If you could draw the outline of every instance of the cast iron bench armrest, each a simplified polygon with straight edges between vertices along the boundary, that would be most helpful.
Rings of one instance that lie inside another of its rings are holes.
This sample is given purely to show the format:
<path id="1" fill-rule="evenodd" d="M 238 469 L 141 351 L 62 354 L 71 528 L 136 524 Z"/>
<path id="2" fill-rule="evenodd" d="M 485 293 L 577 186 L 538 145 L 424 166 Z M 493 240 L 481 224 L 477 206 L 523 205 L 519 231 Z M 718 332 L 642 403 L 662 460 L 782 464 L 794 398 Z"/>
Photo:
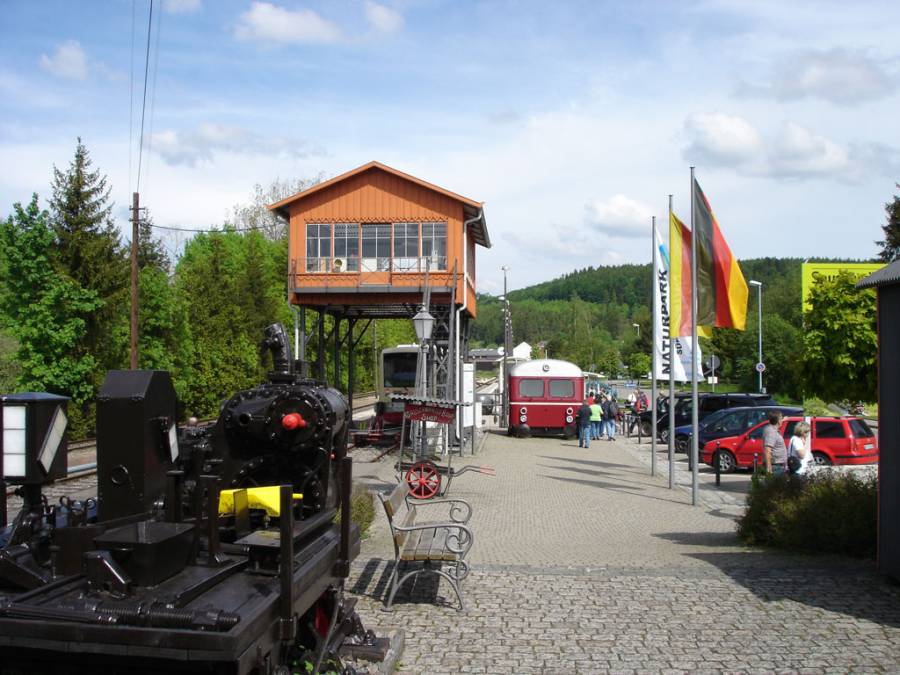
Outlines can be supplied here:
<path id="1" fill-rule="evenodd" d="M 410 496 L 406 496 L 407 508 L 411 502 L 416 508 L 438 504 L 451 504 L 449 514 L 450 520 L 454 523 L 467 524 L 471 517 L 473 512 L 471 505 L 466 501 L 462 499 L 446 498 L 442 499 L 422 500 L 416 500 Z"/>

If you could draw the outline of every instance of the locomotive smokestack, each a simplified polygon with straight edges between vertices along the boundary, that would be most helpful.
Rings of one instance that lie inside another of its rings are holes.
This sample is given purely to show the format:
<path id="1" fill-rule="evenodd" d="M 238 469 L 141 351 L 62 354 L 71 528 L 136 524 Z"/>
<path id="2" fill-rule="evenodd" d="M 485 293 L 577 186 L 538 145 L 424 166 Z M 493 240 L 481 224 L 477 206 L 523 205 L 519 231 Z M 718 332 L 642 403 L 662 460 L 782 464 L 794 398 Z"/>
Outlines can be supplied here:
<path id="1" fill-rule="evenodd" d="M 261 351 L 268 350 L 272 353 L 273 365 L 273 374 L 280 375 L 291 375 L 293 362 L 290 344 L 285 330 L 283 325 L 279 323 L 275 323 L 266 327 L 265 332 L 265 336 L 261 344 Z"/>

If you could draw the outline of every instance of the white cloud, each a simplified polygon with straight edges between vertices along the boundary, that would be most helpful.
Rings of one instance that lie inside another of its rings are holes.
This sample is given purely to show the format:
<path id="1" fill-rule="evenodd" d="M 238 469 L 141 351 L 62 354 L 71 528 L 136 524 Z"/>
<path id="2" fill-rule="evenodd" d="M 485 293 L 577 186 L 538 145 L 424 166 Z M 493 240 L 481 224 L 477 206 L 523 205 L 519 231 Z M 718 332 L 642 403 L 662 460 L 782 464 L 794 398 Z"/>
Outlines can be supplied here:
<path id="1" fill-rule="evenodd" d="M 807 98 L 817 98 L 841 105 L 851 105 L 888 96 L 897 88 L 898 77 L 884 63 L 863 51 L 835 48 L 827 50 L 810 50 L 791 53 L 776 63 L 773 67 L 770 82 L 760 86 L 747 85 L 744 89 L 745 93 L 771 97 L 781 101 L 792 101 Z"/>
<path id="2" fill-rule="evenodd" d="M 341 39 L 341 33 L 337 26 L 322 17 L 314 11 L 307 9 L 289 10 L 268 2 L 255 1 L 247 12 L 241 15 L 240 21 L 235 30 L 236 36 L 242 40 L 289 44 L 294 43 L 333 43 Z"/>
<path id="3" fill-rule="evenodd" d="M 585 218 L 587 224 L 594 229 L 614 237 L 631 238 L 647 237 L 652 216 L 654 212 L 650 208 L 631 199 L 622 194 L 618 194 L 605 201 L 595 200 L 587 204 Z"/>
<path id="4" fill-rule="evenodd" d="M 395 32 L 403 27 L 404 21 L 402 15 L 394 9 L 388 7 L 377 3 L 372 0 L 365 0 L 364 7 L 366 18 L 373 29 L 380 33 L 385 34 Z"/>
<path id="5" fill-rule="evenodd" d="M 567 228 L 557 224 L 552 224 L 537 231 L 510 231 L 502 233 L 502 239 L 516 248 L 520 255 L 539 260 L 544 264 L 551 260 L 561 260 L 568 266 L 574 261 L 584 264 L 589 263 L 594 265 L 607 264 L 618 264 L 624 260 L 624 256 L 605 245 L 600 247 L 595 234 L 580 228 Z"/>
<path id="6" fill-rule="evenodd" d="M 199 10 L 202 5 L 202 0 L 165 0 L 163 4 L 163 9 L 169 13 L 176 14 L 187 13 L 191 13 Z"/>
<path id="7" fill-rule="evenodd" d="M 76 80 L 86 80 L 89 71 L 87 57 L 79 42 L 75 40 L 68 40 L 57 46 L 56 50 L 52 56 L 42 54 L 39 61 L 40 67 L 55 76 L 63 79 Z"/>
<path id="8" fill-rule="evenodd" d="M 732 166 L 750 162 L 758 157 L 763 145 L 762 137 L 752 125 L 741 117 L 719 113 L 692 113 L 685 121 L 684 130 L 689 143 L 682 154 L 688 162 Z"/>
<path id="9" fill-rule="evenodd" d="M 791 177 L 834 176 L 844 175 L 849 178 L 861 168 L 852 166 L 847 149 L 826 138 L 815 134 L 809 130 L 793 122 L 785 122 L 771 145 L 769 156 L 770 173 Z"/>
<path id="10" fill-rule="evenodd" d="M 323 150 L 302 140 L 273 136 L 264 136 L 242 128 L 207 123 L 189 131 L 181 131 L 167 130 L 154 134 L 152 138 L 152 148 L 169 165 L 184 165 L 192 167 L 212 161 L 215 155 L 222 152 L 242 155 L 265 154 L 300 158 L 323 154 Z"/>

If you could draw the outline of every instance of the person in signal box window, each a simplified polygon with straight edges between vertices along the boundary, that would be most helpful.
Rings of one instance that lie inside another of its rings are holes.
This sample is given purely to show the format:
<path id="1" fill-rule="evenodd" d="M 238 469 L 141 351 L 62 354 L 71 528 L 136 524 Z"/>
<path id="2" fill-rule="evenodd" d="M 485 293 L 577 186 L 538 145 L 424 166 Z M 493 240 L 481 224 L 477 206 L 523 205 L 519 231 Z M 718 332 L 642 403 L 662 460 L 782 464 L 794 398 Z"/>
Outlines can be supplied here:
<path id="1" fill-rule="evenodd" d="M 782 419 L 782 412 L 775 410 L 768 412 L 768 424 L 763 430 L 763 441 L 766 470 L 767 474 L 780 475 L 786 473 L 787 449 L 784 440 L 780 432 L 780 427 Z"/>

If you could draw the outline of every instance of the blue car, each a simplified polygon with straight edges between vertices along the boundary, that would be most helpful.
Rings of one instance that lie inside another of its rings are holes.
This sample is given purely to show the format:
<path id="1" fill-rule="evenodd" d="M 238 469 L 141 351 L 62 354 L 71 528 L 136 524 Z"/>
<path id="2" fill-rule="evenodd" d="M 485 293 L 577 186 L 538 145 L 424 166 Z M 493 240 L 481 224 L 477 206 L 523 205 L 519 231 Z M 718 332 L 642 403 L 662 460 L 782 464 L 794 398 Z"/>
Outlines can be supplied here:
<path id="1" fill-rule="evenodd" d="M 775 410 L 781 411 L 784 416 L 794 416 L 803 414 L 803 407 L 779 405 L 766 405 L 751 407 L 739 407 L 723 409 L 709 415 L 699 422 L 699 442 L 698 446 L 701 450 L 707 442 L 721 438 L 738 435 L 767 418 L 769 412 Z M 688 424 L 675 427 L 675 448 L 677 452 L 689 452 L 692 425 Z"/>

